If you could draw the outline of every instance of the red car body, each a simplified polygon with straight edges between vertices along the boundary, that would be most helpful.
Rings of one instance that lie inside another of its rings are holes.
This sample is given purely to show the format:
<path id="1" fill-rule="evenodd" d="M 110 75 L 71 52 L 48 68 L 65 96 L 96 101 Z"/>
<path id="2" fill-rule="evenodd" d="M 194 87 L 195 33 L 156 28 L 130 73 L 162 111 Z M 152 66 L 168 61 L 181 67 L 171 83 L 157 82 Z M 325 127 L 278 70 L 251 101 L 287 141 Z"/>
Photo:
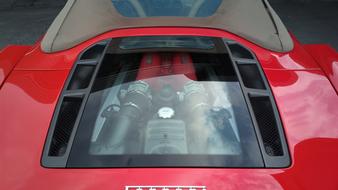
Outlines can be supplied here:
<path id="1" fill-rule="evenodd" d="M 122 190 L 126 186 L 141 185 L 188 185 L 207 186 L 209 190 L 266 189 L 290 189 L 294 190 L 313 189 L 338 190 L 338 95 L 338 53 L 327 45 L 303 45 L 293 37 L 294 49 L 286 53 L 276 53 L 258 46 L 233 34 L 221 30 L 176 27 L 162 28 L 152 28 L 123 29 L 111 31 L 91 39 L 71 49 L 51 54 L 43 53 L 40 48 L 40 42 L 32 46 L 9 46 L 0 52 L 0 87 L 0 143 L 1 147 L 0 166 L 0 189 L 4 190 L 17 189 L 25 189 L 29 190 L 38 189 L 107 189 Z M 89 46 L 105 39 L 132 36 L 155 36 L 157 35 L 177 35 L 221 37 L 236 41 L 244 45 L 255 53 L 270 85 L 282 120 L 291 158 L 291 164 L 288 168 L 276 169 L 232 168 L 132 168 L 96 169 L 57 169 L 45 168 L 40 164 L 45 141 L 57 102 L 69 73 L 79 54 Z"/>

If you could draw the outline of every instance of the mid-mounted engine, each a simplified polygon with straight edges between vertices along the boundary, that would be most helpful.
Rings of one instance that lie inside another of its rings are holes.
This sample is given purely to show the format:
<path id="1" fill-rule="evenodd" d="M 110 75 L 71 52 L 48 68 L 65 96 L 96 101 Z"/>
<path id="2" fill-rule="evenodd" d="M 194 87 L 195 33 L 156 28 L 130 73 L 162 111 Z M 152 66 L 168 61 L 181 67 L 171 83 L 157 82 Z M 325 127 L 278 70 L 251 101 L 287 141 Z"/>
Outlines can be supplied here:
<path id="1" fill-rule="evenodd" d="M 194 73 L 194 69 L 191 58 L 188 54 L 180 54 L 182 53 L 170 54 L 148 54 L 143 57 L 139 70 L 136 81 L 123 84 L 119 89 L 116 103 L 108 106 L 102 114 L 102 117 L 105 117 L 105 121 L 95 143 L 95 147 L 90 150 L 94 154 L 124 154 L 129 152 L 143 154 L 201 154 L 207 152 L 214 154 L 227 153 L 240 150 L 230 143 L 228 146 L 224 146 L 224 141 L 220 135 L 220 131 L 226 128 L 233 131 L 233 127 L 231 123 L 232 115 L 230 111 L 226 108 L 215 105 L 215 99 L 213 94 L 209 94 L 210 88 L 214 88 L 213 85 L 206 85 L 197 81 Z"/>

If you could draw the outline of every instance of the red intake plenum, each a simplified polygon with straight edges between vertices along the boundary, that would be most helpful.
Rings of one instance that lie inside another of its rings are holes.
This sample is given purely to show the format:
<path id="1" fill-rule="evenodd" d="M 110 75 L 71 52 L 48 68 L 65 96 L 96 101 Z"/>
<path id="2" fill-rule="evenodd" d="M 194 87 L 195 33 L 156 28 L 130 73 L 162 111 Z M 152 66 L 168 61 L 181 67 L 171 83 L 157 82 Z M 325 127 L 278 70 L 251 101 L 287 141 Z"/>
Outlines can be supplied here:
<path id="1" fill-rule="evenodd" d="M 193 80 L 197 80 L 191 56 L 186 53 L 147 53 L 142 58 L 138 74 L 136 80 L 142 80 L 148 83 L 154 89 L 159 89 L 164 84 L 168 84 L 176 90 L 180 90 L 188 81 Z M 152 79 L 157 78 L 156 81 Z"/>

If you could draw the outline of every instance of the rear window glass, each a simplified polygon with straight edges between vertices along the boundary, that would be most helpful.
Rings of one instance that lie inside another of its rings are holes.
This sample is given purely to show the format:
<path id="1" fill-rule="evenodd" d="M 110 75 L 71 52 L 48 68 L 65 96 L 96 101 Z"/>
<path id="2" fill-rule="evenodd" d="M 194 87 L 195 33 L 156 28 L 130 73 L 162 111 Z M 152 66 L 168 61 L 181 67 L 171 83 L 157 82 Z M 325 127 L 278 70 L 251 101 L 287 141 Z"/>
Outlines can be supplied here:
<path id="1" fill-rule="evenodd" d="M 105 56 L 95 80 L 78 128 L 67 165 L 71 167 L 264 167 L 262 159 L 252 123 L 240 85 L 226 50 L 214 51 L 208 50 L 195 52 L 193 47 L 172 51 L 172 46 L 167 44 L 175 44 L 177 39 L 164 37 L 161 43 L 147 44 L 148 51 L 134 51 L 110 49 Z M 119 49 L 127 49 L 141 46 L 129 44 L 133 41 L 139 41 L 139 38 L 126 38 L 116 41 L 121 44 L 110 45 Z M 200 39 L 194 37 L 186 38 L 187 44 Z M 159 37 L 150 38 L 149 41 L 158 41 Z M 217 39 L 210 38 L 205 40 L 212 42 Z"/>
<path id="2" fill-rule="evenodd" d="M 112 2 L 115 7 L 120 14 L 127 17 L 154 17 L 167 16 L 190 17 L 207 17 L 213 15 L 221 4 L 222 0 L 112 0 Z"/>
<path id="3" fill-rule="evenodd" d="M 146 37 L 138 37 L 128 38 L 122 39 L 120 45 L 118 46 L 122 49 L 137 49 L 158 48 L 164 47 L 169 48 L 180 48 L 201 49 L 212 49 L 215 47 L 213 42 L 210 38 L 204 37 L 197 37 L 193 38 L 185 37 L 174 37 L 176 36 L 168 37 L 157 36 L 159 37 L 144 36 Z"/>

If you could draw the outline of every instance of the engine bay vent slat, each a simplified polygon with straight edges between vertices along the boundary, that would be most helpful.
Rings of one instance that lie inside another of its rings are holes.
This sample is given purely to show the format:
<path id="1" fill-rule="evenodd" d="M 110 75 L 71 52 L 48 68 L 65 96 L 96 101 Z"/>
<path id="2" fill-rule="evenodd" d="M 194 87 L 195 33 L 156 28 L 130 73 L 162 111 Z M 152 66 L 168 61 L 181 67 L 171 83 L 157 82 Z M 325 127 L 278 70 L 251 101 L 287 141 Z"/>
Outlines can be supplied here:
<path id="1" fill-rule="evenodd" d="M 254 59 L 254 58 L 250 51 L 247 50 L 247 49 L 240 45 L 236 43 L 230 43 L 228 46 L 232 53 L 232 55 L 234 58 L 247 59 Z"/>
<path id="2" fill-rule="evenodd" d="M 238 67 L 240 73 L 243 80 L 244 85 L 248 88 L 259 89 L 266 89 L 265 85 L 263 81 L 262 77 L 256 64 L 239 64 Z"/>
<path id="3" fill-rule="evenodd" d="M 104 50 L 106 46 L 106 44 L 98 44 L 96 45 L 95 45 L 89 49 L 84 53 L 82 55 L 80 59 L 81 60 L 88 60 L 99 59 L 101 57 Z"/>
<path id="4" fill-rule="evenodd" d="M 254 112 L 255 118 L 258 124 L 260 132 L 261 135 L 263 140 L 264 146 L 266 153 L 270 156 L 282 156 L 283 154 L 283 150 L 278 128 L 274 114 L 273 108 L 269 97 L 265 96 L 261 96 L 263 97 L 250 97 L 250 102 Z"/>
<path id="5" fill-rule="evenodd" d="M 91 65 L 77 65 L 73 75 L 68 86 L 67 90 L 74 90 L 83 89 L 87 88 L 92 78 L 92 76 L 95 70 L 95 66 Z"/>
<path id="6" fill-rule="evenodd" d="M 49 151 L 49 156 L 62 156 L 64 155 L 72 132 L 74 127 L 75 122 L 77 118 L 82 102 L 82 98 L 74 97 L 64 97 L 61 106 L 57 119 L 54 132 L 52 139 L 51 144 Z"/>

